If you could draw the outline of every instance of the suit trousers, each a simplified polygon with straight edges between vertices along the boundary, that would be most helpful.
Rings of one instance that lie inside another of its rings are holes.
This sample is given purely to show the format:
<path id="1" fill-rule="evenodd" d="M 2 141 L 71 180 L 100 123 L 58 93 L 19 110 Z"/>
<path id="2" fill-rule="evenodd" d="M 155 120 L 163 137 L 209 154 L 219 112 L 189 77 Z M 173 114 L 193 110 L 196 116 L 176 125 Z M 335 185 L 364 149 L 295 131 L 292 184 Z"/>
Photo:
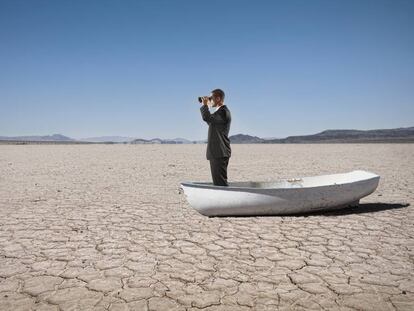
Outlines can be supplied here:
<path id="1" fill-rule="evenodd" d="M 219 186 L 228 186 L 227 179 L 227 169 L 229 161 L 229 157 L 223 157 L 221 158 L 216 158 L 210 159 L 210 165 L 211 173 L 213 181 L 213 184 Z"/>

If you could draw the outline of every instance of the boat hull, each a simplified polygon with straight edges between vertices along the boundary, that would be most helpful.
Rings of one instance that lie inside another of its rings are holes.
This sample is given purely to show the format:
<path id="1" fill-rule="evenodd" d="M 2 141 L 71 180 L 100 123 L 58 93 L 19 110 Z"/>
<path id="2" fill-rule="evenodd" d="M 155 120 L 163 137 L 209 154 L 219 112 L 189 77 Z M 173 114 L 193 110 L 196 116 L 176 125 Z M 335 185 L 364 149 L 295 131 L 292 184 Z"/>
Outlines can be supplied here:
<path id="1" fill-rule="evenodd" d="M 352 173 L 358 172 L 358 178 L 349 178 L 346 182 L 334 182 L 331 184 L 317 185 L 317 178 L 320 176 L 310 177 L 306 177 L 310 180 L 314 178 L 312 182 L 304 182 L 305 186 L 301 187 L 292 186 L 280 188 L 262 187 L 226 187 L 214 186 L 208 183 L 182 183 L 181 185 L 184 192 L 190 205 L 200 213 L 207 216 L 239 216 L 272 215 L 284 215 L 336 209 L 348 206 L 354 206 L 358 204 L 360 199 L 374 192 L 378 185 L 380 176 L 367 172 L 366 176 L 359 171 L 348 173 L 352 177 Z M 335 179 L 335 175 L 324 175 L 330 177 L 330 180 Z M 315 185 L 307 187 L 305 183 L 313 184 Z M 343 180 L 344 174 L 339 174 Z"/>

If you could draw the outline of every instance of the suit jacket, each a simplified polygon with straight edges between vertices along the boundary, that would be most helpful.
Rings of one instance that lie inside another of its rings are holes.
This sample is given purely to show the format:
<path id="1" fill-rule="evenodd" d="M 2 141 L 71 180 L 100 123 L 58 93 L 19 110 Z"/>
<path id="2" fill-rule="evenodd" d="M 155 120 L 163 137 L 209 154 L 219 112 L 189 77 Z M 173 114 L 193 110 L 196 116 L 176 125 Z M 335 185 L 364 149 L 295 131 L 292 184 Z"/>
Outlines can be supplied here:
<path id="1" fill-rule="evenodd" d="M 202 105 L 200 109 L 203 120 L 209 125 L 208 134 L 208 140 L 206 156 L 208 160 L 215 158 L 227 157 L 231 157 L 231 153 L 230 140 L 228 136 L 230 128 L 231 120 L 231 115 L 229 110 L 226 105 L 222 105 L 217 111 L 212 114 L 210 113 L 209 109 L 206 105 Z"/>

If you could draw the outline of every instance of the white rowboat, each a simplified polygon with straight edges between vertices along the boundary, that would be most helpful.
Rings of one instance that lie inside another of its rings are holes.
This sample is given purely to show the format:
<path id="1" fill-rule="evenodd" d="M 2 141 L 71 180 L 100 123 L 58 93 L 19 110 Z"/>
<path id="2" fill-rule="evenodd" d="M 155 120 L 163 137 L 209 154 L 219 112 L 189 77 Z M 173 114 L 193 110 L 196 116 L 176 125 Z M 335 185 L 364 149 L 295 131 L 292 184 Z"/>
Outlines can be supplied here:
<path id="1" fill-rule="evenodd" d="M 216 186 L 209 182 L 182 182 L 181 186 L 190 205 L 200 213 L 207 216 L 229 216 L 284 215 L 342 208 L 349 206 L 357 206 L 360 199 L 374 192 L 378 185 L 380 176 L 370 172 L 359 170 L 346 173 L 326 175 L 261 182 L 230 182 L 228 186 Z"/>

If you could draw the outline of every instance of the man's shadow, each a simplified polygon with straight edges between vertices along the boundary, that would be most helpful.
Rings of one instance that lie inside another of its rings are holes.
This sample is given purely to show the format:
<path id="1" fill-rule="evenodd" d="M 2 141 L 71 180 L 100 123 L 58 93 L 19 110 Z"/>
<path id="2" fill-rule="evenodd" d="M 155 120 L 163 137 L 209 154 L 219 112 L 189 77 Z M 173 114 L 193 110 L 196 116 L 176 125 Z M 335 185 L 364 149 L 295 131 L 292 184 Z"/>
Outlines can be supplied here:
<path id="1" fill-rule="evenodd" d="M 405 203 L 362 203 L 357 206 L 353 207 L 346 207 L 339 209 L 334 210 L 318 211 L 303 213 L 288 214 L 278 215 L 257 215 L 221 216 L 211 216 L 214 217 L 237 217 L 235 218 L 244 217 L 298 217 L 321 216 L 329 217 L 338 216 L 342 216 L 354 214 L 360 214 L 373 213 L 388 210 L 394 210 L 408 207 L 411 204 Z"/>

